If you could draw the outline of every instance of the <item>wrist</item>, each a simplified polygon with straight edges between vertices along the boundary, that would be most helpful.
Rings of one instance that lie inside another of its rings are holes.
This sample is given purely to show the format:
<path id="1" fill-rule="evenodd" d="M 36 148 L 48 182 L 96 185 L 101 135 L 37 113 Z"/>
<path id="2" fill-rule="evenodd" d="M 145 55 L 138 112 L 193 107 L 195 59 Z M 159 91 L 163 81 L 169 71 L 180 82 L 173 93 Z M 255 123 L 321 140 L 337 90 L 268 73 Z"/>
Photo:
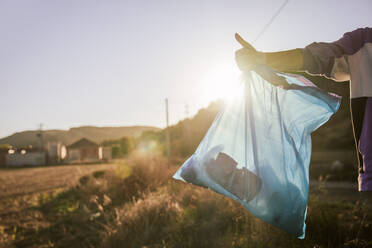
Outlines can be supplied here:
<path id="1" fill-rule="evenodd" d="M 266 53 L 262 52 L 257 52 L 257 56 L 256 54 L 257 58 L 256 59 L 257 65 L 266 65 Z"/>

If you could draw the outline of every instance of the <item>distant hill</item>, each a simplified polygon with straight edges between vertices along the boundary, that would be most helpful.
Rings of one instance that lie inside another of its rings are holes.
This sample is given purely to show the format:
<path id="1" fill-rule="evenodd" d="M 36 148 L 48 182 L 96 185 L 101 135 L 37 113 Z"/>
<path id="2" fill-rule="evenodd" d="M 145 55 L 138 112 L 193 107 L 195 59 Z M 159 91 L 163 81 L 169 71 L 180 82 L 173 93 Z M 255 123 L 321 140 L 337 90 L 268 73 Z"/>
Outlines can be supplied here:
<path id="1" fill-rule="evenodd" d="M 323 77 L 313 76 L 303 73 L 302 75 L 308 78 L 319 87 L 327 91 L 335 93 L 342 96 L 342 102 L 339 110 L 326 124 L 322 126 L 312 134 L 313 151 L 336 150 L 354 150 L 354 144 L 350 118 L 350 109 L 349 84 L 345 82 L 344 83 L 336 82 Z M 68 145 L 84 137 L 96 142 L 100 143 L 106 140 L 115 140 L 124 137 L 140 137 L 144 131 L 144 139 L 147 136 L 156 136 L 159 143 L 164 143 L 165 137 L 164 131 L 158 128 L 145 126 L 119 127 L 102 127 L 84 126 L 67 130 L 48 130 L 44 131 L 44 139 L 46 144 L 49 141 L 59 141 Z M 172 155 L 187 156 L 193 153 L 204 136 L 214 119 L 221 106 L 222 102 L 215 102 L 210 104 L 207 108 L 200 109 L 194 117 L 182 120 L 175 125 L 170 126 Z M 40 141 L 37 136 L 38 131 L 25 131 L 0 139 L 0 144 L 9 144 L 15 147 L 23 147 L 28 145 L 39 146 Z"/>
<path id="2" fill-rule="evenodd" d="M 68 145 L 82 138 L 86 138 L 95 142 L 100 143 L 106 140 L 119 139 L 123 137 L 137 137 L 141 135 L 145 131 L 156 131 L 161 129 L 149 126 L 139 126 L 117 127 L 103 127 L 85 126 L 81 126 L 83 127 L 78 127 L 67 130 L 44 130 L 43 133 L 44 141 L 45 145 L 48 141 L 58 141 L 64 144 Z M 0 139 L 0 144 L 8 144 L 14 147 L 25 147 L 31 145 L 34 147 L 40 147 L 40 140 L 37 136 L 39 130 L 33 131 L 27 131 L 19 132 L 4 138 Z"/>

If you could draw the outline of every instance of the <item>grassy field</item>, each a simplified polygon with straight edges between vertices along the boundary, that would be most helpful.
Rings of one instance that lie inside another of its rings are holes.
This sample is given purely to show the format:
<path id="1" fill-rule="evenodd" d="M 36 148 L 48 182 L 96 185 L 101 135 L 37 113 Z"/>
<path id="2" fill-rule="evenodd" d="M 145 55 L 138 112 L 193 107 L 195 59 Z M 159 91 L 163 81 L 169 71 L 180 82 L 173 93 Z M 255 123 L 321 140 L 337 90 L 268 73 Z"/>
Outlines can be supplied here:
<path id="1" fill-rule="evenodd" d="M 355 184 L 345 183 L 330 183 L 323 181 L 312 183 L 307 220 L 306 240 L 299 240 L 282 231 L 275 228 L 254 217 L 232 200 L 205 189 L 172 180 L 171 176 L 178 167 L 168 163 L 164 158 L 157 156 L 140 157 L 135 155 L 127 160 L 116 164 L 61 166 L 6 170 L 0 170 L 0 247 L 372 247 L 372 202 L 369 194 L 361 194 L 355 191 Z"/>

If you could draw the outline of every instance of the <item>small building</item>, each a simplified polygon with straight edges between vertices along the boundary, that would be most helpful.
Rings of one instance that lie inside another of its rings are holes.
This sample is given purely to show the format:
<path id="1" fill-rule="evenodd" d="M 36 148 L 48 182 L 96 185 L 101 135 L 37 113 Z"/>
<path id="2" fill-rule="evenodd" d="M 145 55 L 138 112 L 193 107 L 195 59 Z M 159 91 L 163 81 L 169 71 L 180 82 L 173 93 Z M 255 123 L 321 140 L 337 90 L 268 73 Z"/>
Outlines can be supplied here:
<path id="1" fill-rule="evenodd" d="M 60 142 L 48 142 L 47 145 L 47 160 L 48 164 L 57 164 L 63 162 L 67 154 L 66 147 Z"/>
<path id="2" fill-rule="evenodd" d="M 99 147 L 101 148 L 100 151 L 101 151 L 100 154 L 100 159 L 104 160 L 102 161 L 107 161 L 112 160 L 112 148 L 110 147 Z"/>
<path id="3" fill-rule="evenodd" d="M 22 148 L 18 149 L 11 149 L 9 150 L 7 155 L 6 156 L 6 165 L 10 167 L 19 166 L 34 166 L 45 165 L 46 163 L 46 153 L 37 149 L 29 148 Z"/>
<path id="4" fill-rule="evenodd" d="M 89 140 L 85 138 L 83 138 L 68 146 L 67 147 L 67 160 L 71 163 L 92 162 L 96 162 L 100 160 L 100 146 L 94 142 Z"/>
<path id="5" fill-rule="evenodd" d="M 7 158 L 6 160 L 8 153 L 9 149 L 7 148 L 0 148 L 0 167 L 5 167 L 7 164 Z"/>

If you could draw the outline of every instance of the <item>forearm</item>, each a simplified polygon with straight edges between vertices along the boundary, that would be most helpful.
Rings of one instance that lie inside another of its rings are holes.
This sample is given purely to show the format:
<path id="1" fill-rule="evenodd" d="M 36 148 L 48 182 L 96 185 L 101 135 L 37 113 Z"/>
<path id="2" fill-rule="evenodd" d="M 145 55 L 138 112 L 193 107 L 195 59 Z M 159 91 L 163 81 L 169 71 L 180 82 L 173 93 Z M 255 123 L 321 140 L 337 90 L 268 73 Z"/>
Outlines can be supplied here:
<path id="1" fill-rule="evenodd" d="M 298 71 L 303 70 L 303 53 L 302 49 L 295 49 L 291 50 L 283 51 L 278 52 L 264 53 L 266 57 L 266 65 L 267 65 L 279 71 Z"/>

